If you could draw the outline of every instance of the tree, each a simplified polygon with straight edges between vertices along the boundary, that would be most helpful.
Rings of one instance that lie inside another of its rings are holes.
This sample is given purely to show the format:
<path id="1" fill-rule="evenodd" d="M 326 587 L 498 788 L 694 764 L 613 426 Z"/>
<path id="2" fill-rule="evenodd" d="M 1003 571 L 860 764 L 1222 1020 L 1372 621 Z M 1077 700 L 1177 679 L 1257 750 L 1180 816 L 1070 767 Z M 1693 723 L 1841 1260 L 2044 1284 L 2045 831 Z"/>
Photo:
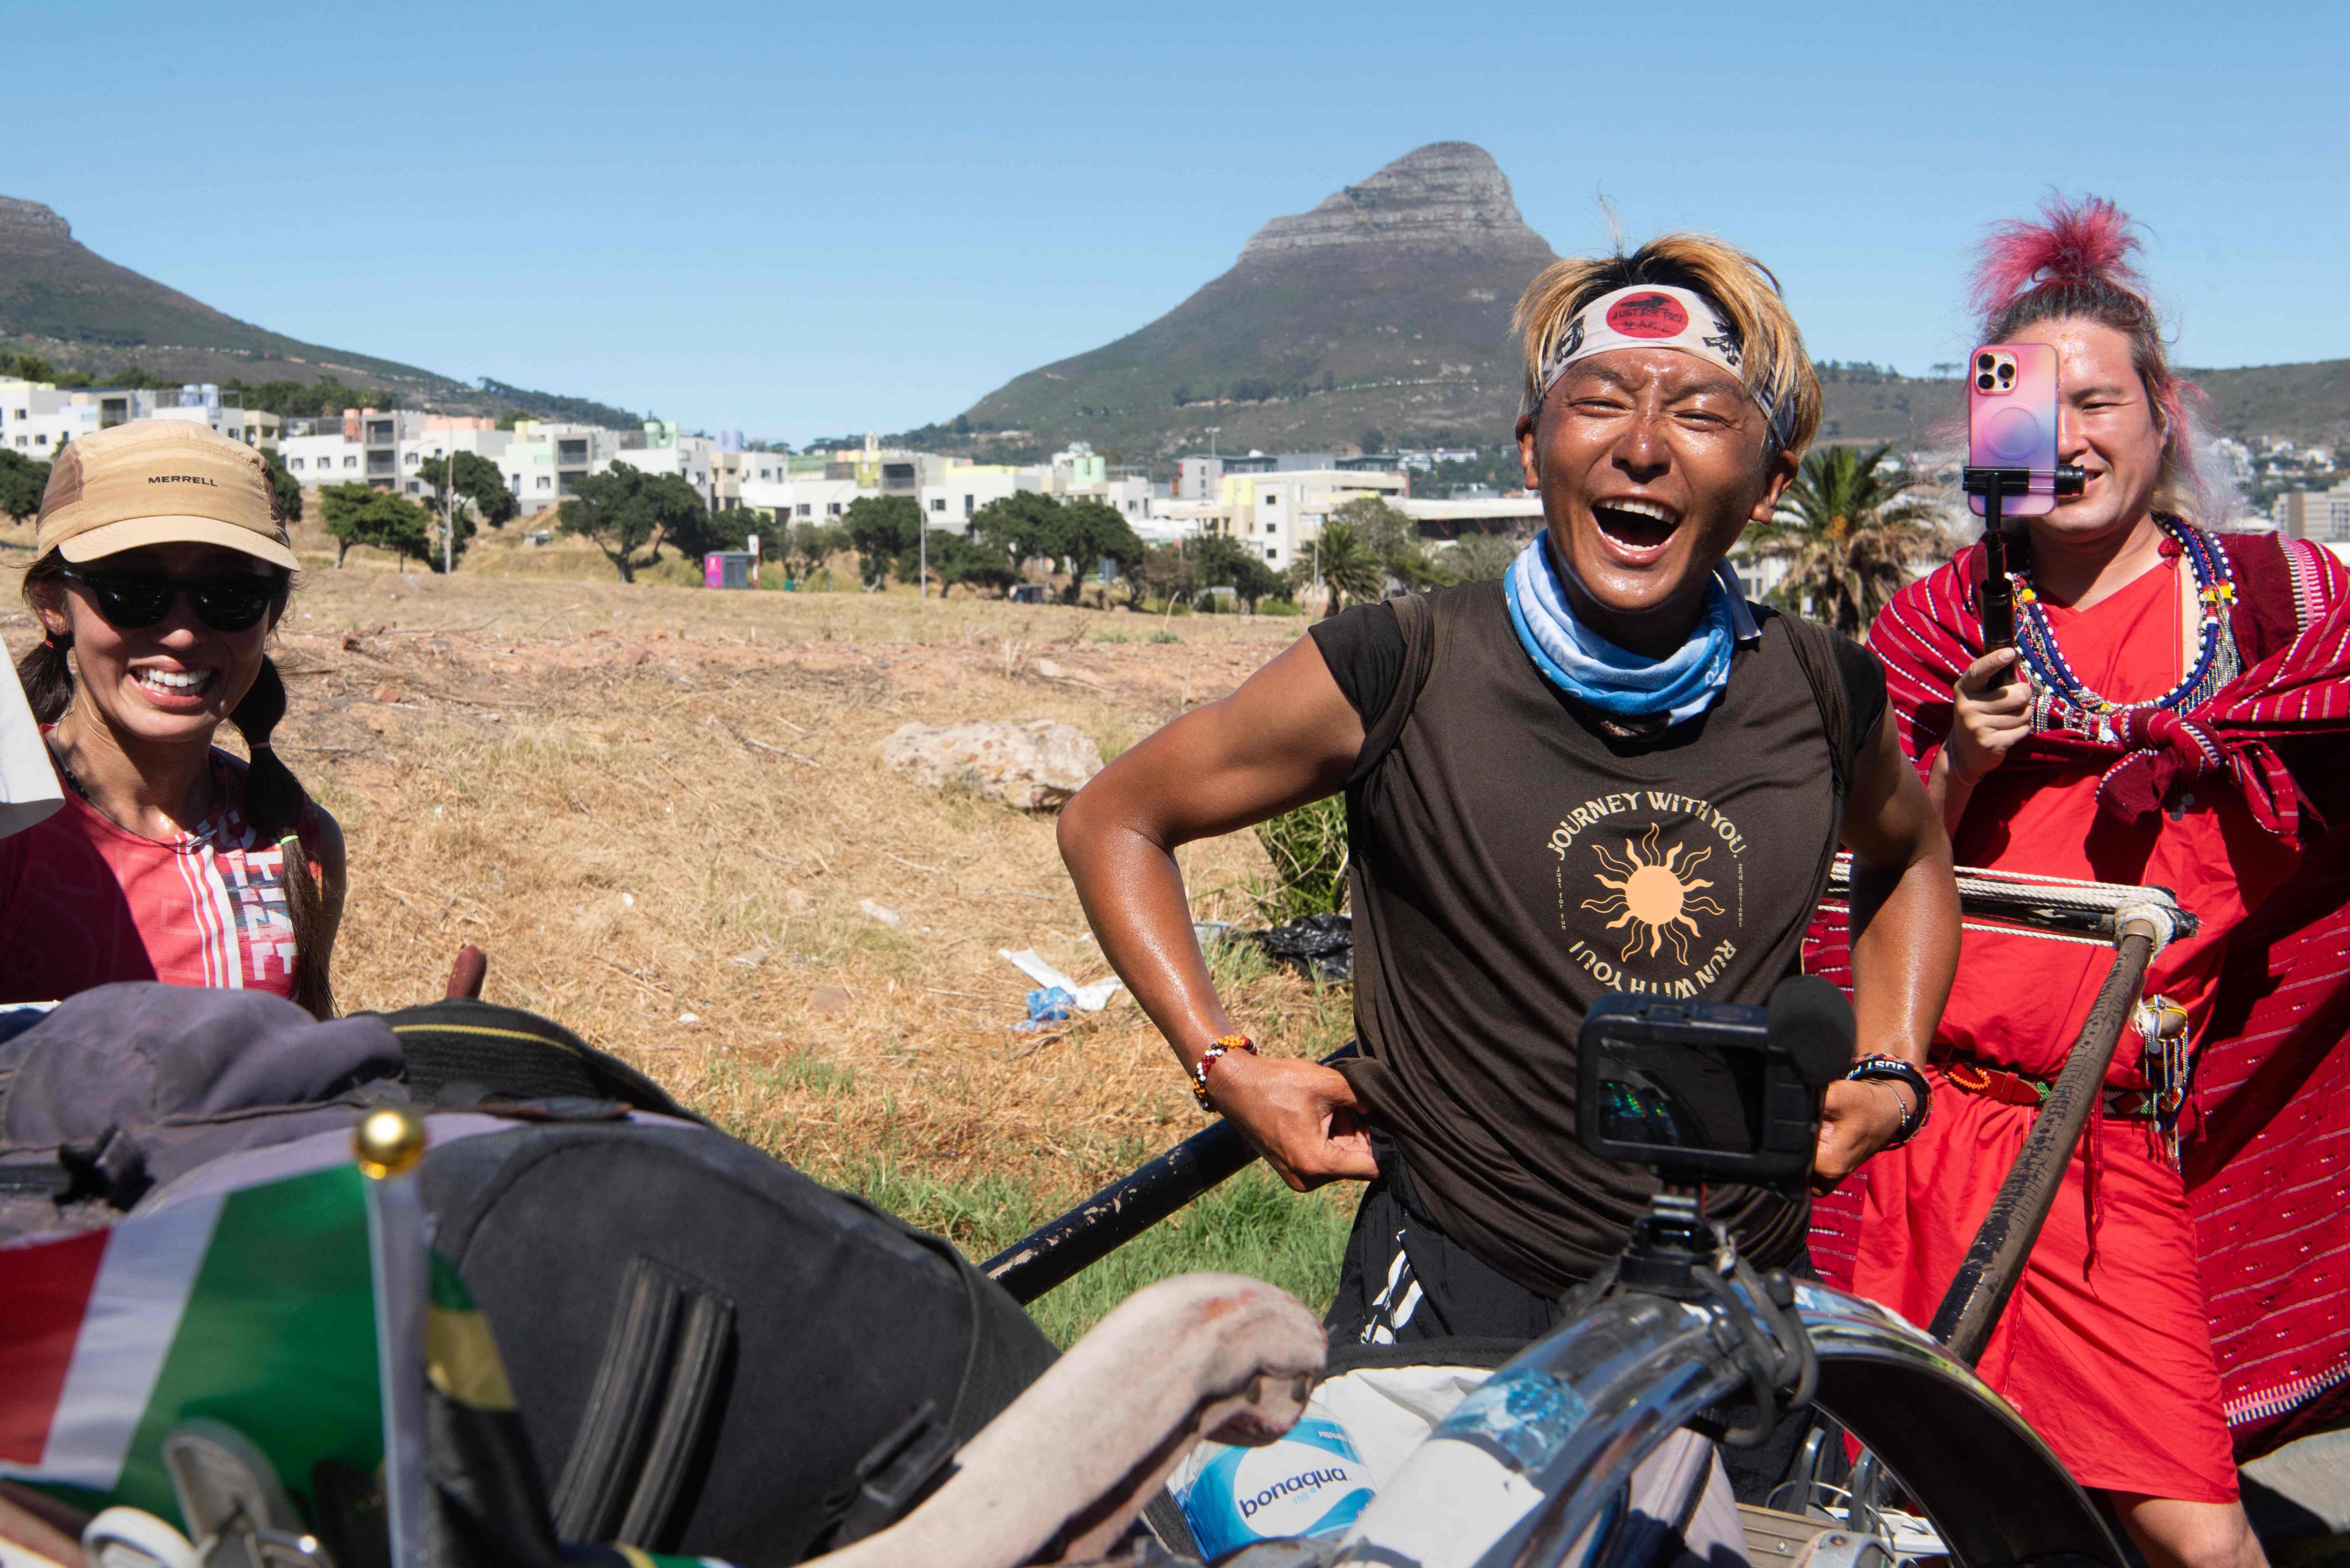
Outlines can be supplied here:
<path id="1" fill-rule="evenodd" d="M 1328 520 L 1353 527 L 1380 563 L 1388 576 L 1410 587 L 1427 587 L 1442 580 L 1443 573 L 1435 566 L 1419 535 L 1417 520 L 1378 495 L 1360 495 L 1342 504 L 1330 512 Z"/>
<path id="2" fill-rule="evenodd" d="M 271 483 L 276 507 L 289 523 L 301 519 L 304 514 L 301 482 L 293 479 L 277 452 L 273 449 L 264 447 L 260 451 Z"/>
<path id="3" fill-rule="evenodd" d="M 849 543 L 859 556 L 860 578 L 869 592 L 881 589 L 892 567 L 900 567 L 900 580 L 914 576 L 911 553 L 920 551 L 923 522 L 915 499 L 906 496 L 865 497 L 850 501 L 842 521 Z"/>
<path id="4" fill-rule="evenodd" d="M 56 372 L 50 362 L 33 353 L 19 353 L 14 358 L 14 375 L 23 379 L 35 382 L 47 382 L 55 380 Z"/>
<path id="5" fill-rule="evenodd" d="M 671 475 L 656 483 L 672 487 L 693 503 L 690 509 L 674 495 L 677 507 L 666 541 L 690 559 L 696 560 L 712 551 L 739 551 L 746 549 L 748 535 L 761 514 L 754 509 L 712 510 L 702 504 L 699 494 L 681 477 Z"/>
<path id="6" fill-rule="evenodd" d="M 437 521 L 425 508 L 390 491 L 375 490 L 362 483 L 353 483 L 323 488 L 320 493 L 326 531 L 338 542 L 338 568 L 353 545 L 365 545 L 421 561 L 437 572 L 441 566 Z"/>
<path id="7" fill-rule="evenodd" d="M 1130 574 L 1141 590 L 1170 606 L 1190 595 L 1197 584 L 1196 567 L 1177 545 L 1164 545 L 1149 548 Z"/>
<path id="8" fill-rule="evenodd" d="M 37 514 L 50 472 L 49 463 L 36 462 L 13 451 L 0 450 L 0 513 L 19 523 Z"/>
<path id="9" fill-rule="evenodd" d="M 1384 592 L 1388 576 L 1386 565 L 1357 526 L 1338 519 L 1336 511 L 1321 531 L 1317 563 L 1310 557 L 1293 568 L 1293 578 L 1302 584 L 1311 580 L 1316 569 L 1329 594 L 1325 617 L 1336 615 L 1348 597 L 1361 602 L 1377 600 Z"/>
<path id="10" fill-rule="evenodd" d="M 844 531 L 827 524 L 812 522 L 795 522 L 779 532 L 775 551 L 789 578 L 802 581 L 826 567 L 831 556 L 849 546 Z"/>
<path id="11" fill-rule="evenodd" d="M 1128 572 L 1143 559 L 1147 548 L 1120 513 L 1102 502 L 1087 499 L 1071 503 L 1063 507 L 1061 552 L 1069 562 L 1072 577 L 1066 597 L 1074 604 L 1086 580 L 1104 560 L 1114 562 L 1121 573 Z"/>
<path id="12" fill-rule="evenodd" d="M 1030 491 L 1019 491 L 981 508 L 971 523 L 971 534 L 982 545 L 1003 555 L 1015 574 L 1029 558 L 1045 557 L 1056 561 L 1071 550 L 1069 509 L 1052 496 Z"/>
<path id="13" fill-rule="evenodd" d="M 1863 639 L 1877 613 L 1909 579 L 1915 565 L 1943 554 L 1946 543 L 1930 502 L 1919 493 L 1924 480 L 1902 467 L 1886 468 L 1889 441 L 1865 452 L 1850 444 L 1816 449 L 1804 457 L 1796 478 L 1783 493 L 1771 524 L 1748 530 L 1745 547 L 1757 559 L 1786 562 L 1787 573 L 1771 597 L 1856 639 Z"/>
<path id="14" fill-rule="evenodd" d="M 557 526 L 562 532 L 589 538 L 611 561 L 623 582 L 633 582 L 635 572 L 657 561 L 661 545 L 696 537 L 707 525 L 707 510 L 691 486 L 677 475 L 650 476 L 627 464 L 616 462 L 605 474 L 585 476 L 576 481 L 573 494 L 558 507 Z"/>
<path id="15" fill-rule="evenodd" d="M 1253 610 L 1259 600 L 1271 596 L 1284 586 L 1284 579 L 1265 565 L 1253 547 L 1225 535 L 1206 535 L 1190 544 L 1189 555 L 1201 587 L 1231 587 L 1235 597 Z"/>
<path id="16" fill-rule="evenodd" d="M 468 506 L 482 524 L 499 529 L 520 514 L 520 502 L 509 488 L 504 475 L 494 462 L 473 452 L 461 451 L 453 453 L 454 483 L 461 510 Z M 442 494 L 448 483 L 448 463 L 437 457 L 425 459 L 419 466 L 418 476 L 433 493 Z"/>
<path id="17" fill-rule="evenodd" d="M 1454 582 L 1464 583 L 1501 579 L 1529 541 L 1521 534 L 1465 534 L 1439 560 Z"/>
<path id="18" fill-rule="evenodd" d="M 929 544 L 929 568 L 943 594 L 946 587 L 957 584 L 1000 593 L 1017 582 L 1017 575 L 1000 551 L 952 534 L 935 533 Z"/>

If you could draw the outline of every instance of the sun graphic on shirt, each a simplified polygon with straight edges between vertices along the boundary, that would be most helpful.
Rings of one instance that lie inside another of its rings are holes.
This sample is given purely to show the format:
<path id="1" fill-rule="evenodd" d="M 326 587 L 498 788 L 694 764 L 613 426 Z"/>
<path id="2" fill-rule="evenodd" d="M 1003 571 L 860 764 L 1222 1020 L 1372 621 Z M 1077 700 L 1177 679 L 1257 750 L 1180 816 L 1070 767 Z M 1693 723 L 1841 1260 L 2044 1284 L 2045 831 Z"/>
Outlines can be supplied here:
<path id="1" fill-rule="evenodd" d="M 1712 881 L 1692 875 L 1712 852 L 1709 846 L 1682 858 L 1685 846 L 1677 844 L 1660 854 L 1657 847 L 1659 827 L 1653 823 L 1637 845 L 1627 838 L 1621 861 L 1599 843 L 1592 846 L 1606 872 L 1594 874 L 1594 879 L 1611 890 L 1603 897 L 1584 900 L 1582 909 L 1612 917 L 1606 929 L 1631 928 L 1618 959 L 1628 960 L 1646 940 L 1649 955 L 1656 956 L 1669 941 L 1677 962 L 1687 963 L 1687 938 L 1700 934 L 1693 914 L 1724 915 L 1727 910 L 1698 890 L 1713 887 Z"/>

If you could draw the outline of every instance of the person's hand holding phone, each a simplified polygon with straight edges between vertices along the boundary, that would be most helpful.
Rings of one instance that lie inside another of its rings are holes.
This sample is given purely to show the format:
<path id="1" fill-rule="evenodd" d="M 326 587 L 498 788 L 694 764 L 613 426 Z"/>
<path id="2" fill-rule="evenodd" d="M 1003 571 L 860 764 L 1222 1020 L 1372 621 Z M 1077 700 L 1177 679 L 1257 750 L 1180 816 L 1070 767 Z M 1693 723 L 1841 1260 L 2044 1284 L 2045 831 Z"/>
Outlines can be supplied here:
<path id="1" fill-rule="evenodd" d="M 1946 749 L 1953 781 L 1970 787 L 2003 762 L 2008 752 L 2029 732 L 2033 689 L 2017 666 L 2017 651 L 2011 648 L 1995 649 L 1976 659 L 1962 675 L 1953 694 L 1954 718 Z"/>

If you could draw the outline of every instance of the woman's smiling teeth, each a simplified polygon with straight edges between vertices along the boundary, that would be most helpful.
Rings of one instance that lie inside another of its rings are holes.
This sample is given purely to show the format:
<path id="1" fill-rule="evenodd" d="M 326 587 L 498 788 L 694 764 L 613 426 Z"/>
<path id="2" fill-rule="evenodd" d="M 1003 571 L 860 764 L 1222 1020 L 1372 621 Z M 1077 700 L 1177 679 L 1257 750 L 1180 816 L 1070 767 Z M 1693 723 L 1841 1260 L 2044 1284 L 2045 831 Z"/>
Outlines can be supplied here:
<path id="1" fill-rule="evenodd" d="M 142 668 L 133 671 L 134 677 L 142 687 L 155 694 L 175 698 L 201 695 L 213 683 L 218 672 L 213 670 L 170 670 L 155 668 Z"/>

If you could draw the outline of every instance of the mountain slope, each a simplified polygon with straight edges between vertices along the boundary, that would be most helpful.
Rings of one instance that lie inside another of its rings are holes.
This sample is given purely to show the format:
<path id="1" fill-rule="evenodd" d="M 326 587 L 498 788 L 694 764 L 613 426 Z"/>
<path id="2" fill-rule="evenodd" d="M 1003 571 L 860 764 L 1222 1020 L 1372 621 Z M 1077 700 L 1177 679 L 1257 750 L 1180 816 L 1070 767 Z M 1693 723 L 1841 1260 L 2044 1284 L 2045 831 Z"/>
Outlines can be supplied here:
<path id="1" fill-rule="evenodd" d="M 405 363 L 300 341 L 243 321 L 97 254 L 73 238 L 68 221 L 42 203 L 0 196 L 0 351 L 32 353 L 60 369 L 104 378 L 133 365 L 149 374 L 188 381 L 316 381 L 330 376 L 349 387 L 399 391 L 406 403 L 456 412 L 519 412 L 549 418 L 590 420 L 625 429 L 639 416 L 604 404 L 490 382 L 479 389 Z"/>
<path id="2" fill-rule="evenodd" d="M 169 375 L 168 358 L 191 355 L 243 361 L 268 373 L 307 381 L 329 369 L 400 385 L 455 387 L 448 379 L 411 366 L 302 342 L 244 322 L 96 254 L 73 238 L 67 220 L 40 203 L 0 196 L 0 335 L 48 341 L 66 353 L 48 357 L 79 359 L 74 349 L 106 351 L 116 362 L 135 348 L 141 366 Z"/>
<path id="3" fill-rule="evenodd" d="M 963 416 L 978 430 L 1031 430 L 1118 449 L 1132 462 L 1205 444 L 1211 424 L 1225 449 L 1350 449 L 1374 431 L 1388 440 L 1500 440 L 1514 416 L 1519 373 L 1508 314 L 1525 285 L 1556 256 L 1515 209 L 1507 180 L 1482 148 L 1449 141 L 1420 148 L 1330 197 L 1308 213 L 1274 219 L 1248 241 L 1233 267 L 1156 322 L 1104 348 L 1031 371 L 985 397 Z"/>
<path id="4" fill-rule="evenodd" d="M 1153 467 L 1177 452 L 1208 448 L 1210 426 L 1222 450 L 1311 451 L 1418 443 L 1493 445 L 1510 439 L 1521 374 L 1508 315 L 1525 285 L 1555 255 L 1517 213 L 1506 178 L 1482 148 L 1449 141 L 1418 149 L 1301 215 L 1273 219 L 1248 242 L 1233 267 L 1156 321 L 1102 348 L 1028 372 L 980 400 L 950 430 L 937 425 L 909 435 L 984 453 L 1035 453 L 1078 438 Z M 2227 434 L 2350 443 L 2350 360 L 2193 372 L 2210 395 L 2212 427 Z M 1829 376 L 1824 441 L 1894 441 L 1905 449 L 1943 445 L 1964 421 L 1960 382 L 1898 377 L 1866 369 Z"/>

